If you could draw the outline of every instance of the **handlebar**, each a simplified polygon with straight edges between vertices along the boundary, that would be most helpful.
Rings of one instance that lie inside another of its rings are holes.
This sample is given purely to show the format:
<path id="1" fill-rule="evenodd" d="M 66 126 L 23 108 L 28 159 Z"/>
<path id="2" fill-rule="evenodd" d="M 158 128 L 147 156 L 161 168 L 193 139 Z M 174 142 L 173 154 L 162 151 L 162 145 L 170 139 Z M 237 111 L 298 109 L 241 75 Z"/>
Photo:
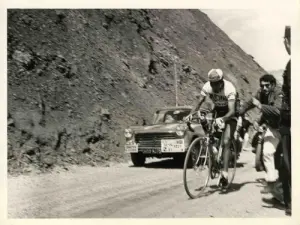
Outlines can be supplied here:
<path id="1" fill-rule="evenodd" d="M 257 128 L 254 127 L 254 130 L 257 132 L 262 133 L 266 131 L 267 129 L 267 127 L 265 126 L 260 126 Z"/>
<path id="2" fill-rule="evenodd" d="M 188 129 L 193 132 L 195 131 L 191 126 L 191 122 L 189 121 L 188 120 L 187 125 Z"/>
<path id="3" fill-rule="evenodd" d="M 209 125 L 209 129 L 208 131 L 209 135 L 211 135 L 217 131 L 218 130 L 218 126 L 215 124 L 216 116 L 215 114 Z M 191 124 L 192 124 L 190 120 L 186 122 L 187 126 L 190 131 L 194 132 L 196 131 L 192 128 Z M 207 115 L 207 114 L 211 111 L 200 111 L 205 113 L 205 118 Z M 197 111 L 193 113 L 192 112 L 191 117 L 197 113 L 199 112 Z M 204 119 L 208 120 L 206 118 Z"/>

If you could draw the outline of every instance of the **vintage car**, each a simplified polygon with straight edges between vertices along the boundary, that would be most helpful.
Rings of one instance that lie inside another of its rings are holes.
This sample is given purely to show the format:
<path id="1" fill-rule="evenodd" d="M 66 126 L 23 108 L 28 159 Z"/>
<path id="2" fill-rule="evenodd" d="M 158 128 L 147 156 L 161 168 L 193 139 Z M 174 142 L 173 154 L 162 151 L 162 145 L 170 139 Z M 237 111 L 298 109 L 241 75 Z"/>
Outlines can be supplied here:
<path id="1" fill-rule="evenodd" d="M 183 120 L 191 111 L 192 107 L 188 106 L 178 106 L 176 107 L 168 107 L 157 109 L 154 114 L 152 125 L 138 126 L 132 126 L 128 129 L 125 129 L 125 135 L 126 141 L 125 148 L 125 152 L 130 154 L 132 162 L 135 166 L 143 166 L 147 157 L 166 158 L 172 157 L 174 159 L 183 162 L 187 150 L 192 141 L 198 136 L 206 135 L 200 123 L 193 123 L 192 125 L 194 132 L 190 131 Z"/>

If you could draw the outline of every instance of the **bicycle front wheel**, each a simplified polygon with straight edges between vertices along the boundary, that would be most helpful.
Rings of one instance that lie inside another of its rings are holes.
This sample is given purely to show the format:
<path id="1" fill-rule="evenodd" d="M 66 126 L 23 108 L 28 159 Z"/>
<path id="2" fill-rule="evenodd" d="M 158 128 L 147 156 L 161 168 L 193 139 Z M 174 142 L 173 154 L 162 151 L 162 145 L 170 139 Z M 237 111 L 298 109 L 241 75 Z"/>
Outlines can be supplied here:
<path id="1" fill-rule="evenodd" d="M 189 147 L 185 159 L 183 171 L 183 176 L 184 186 L 185 190 L 189 197 L 193 199 L 201 196 L 208 184 L 210 176 L 211 163 L 211 159 L 207 144 L 205 144 L 205 138 L 199 137 L 194 140 Z"/>
<path id="2" fill-rule="evenodd" d="M 232 141 L 230 148 L 229 166 L 228 171 L 228 186 L 227 184 L 226 188 L 229 188 L 233 181 L 235 176 L 236 171 L 237 157 L 237 147 L 234 141 Z"/>

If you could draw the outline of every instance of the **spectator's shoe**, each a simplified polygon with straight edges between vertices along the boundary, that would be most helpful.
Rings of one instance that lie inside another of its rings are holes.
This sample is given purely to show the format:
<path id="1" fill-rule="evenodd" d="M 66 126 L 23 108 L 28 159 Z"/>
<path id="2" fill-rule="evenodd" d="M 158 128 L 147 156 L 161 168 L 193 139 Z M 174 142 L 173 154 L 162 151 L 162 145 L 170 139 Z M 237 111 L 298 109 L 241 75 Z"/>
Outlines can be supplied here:
<path id="1" fill-rule="evenodd" d="M 285 205 L 283 201 L 279 201 L 277 198 L 273 197 L 274 198 L 262 198 L 262 201 L 268 204 L 276 205 L 275 204 L 280 206 L 283 208 L 281 209 L 286 209 Z"/>
<path id="2" fill-rule="evenodd" d="M 263 190 L 262 190 L 259 192 L 263 194 L 274 193 L 275 186 L 276 182 L 269 182 L 268 181 L 267 186 L 265 186 Z"/>
<path id="3" fill-rule="evenodd" d="M 259 178 L 255 180 L 265 186 L 267 185 L 267 183 L 265 179 L 263 178 Z"/>
<path id="4" fill-rule="evenodd" d="M 267 186 L 266 186 L 263 188 L 264 189 L 259 192 L 262 194 L 267 194 L 271 193 L 271 191 L 269 187 Z"/>

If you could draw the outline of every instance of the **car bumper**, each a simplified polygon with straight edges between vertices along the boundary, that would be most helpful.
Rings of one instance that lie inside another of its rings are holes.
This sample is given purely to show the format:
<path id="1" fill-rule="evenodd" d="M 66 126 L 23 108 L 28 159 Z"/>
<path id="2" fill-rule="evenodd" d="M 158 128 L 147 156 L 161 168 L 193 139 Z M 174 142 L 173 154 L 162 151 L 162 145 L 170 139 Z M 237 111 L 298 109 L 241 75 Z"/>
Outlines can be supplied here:
<path id="1" fill-rule="evenodd" d="M 136 153 L 140 152 L 146 154 L 155 154 L 174 153 L 182 153 L 186 151 L 185 140 L 183 139 L 163 139 L 165 140 L 161 140 L 160 146 L 150 146 L 140 145 L 136 143 L 126 143 L 125 146 L 125 152 L 128 153 Z"/>

